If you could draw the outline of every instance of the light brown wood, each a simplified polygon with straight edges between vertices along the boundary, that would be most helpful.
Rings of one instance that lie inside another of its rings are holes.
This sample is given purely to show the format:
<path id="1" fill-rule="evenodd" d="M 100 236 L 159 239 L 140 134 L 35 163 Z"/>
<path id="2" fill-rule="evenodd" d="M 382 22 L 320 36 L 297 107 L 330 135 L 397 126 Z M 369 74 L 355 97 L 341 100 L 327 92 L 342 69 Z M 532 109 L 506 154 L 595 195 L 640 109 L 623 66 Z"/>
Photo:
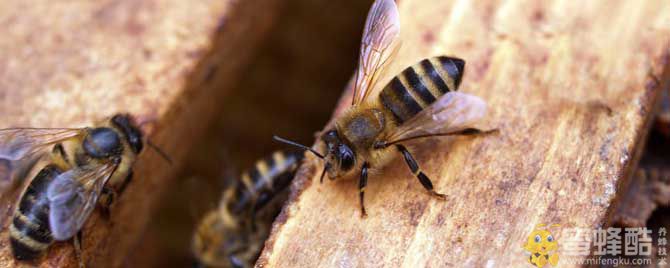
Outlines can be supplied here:
<path id="1" fill-rule="evenodd" d="M 537 223 L 560 224 L 562 228 L 578 227 L 591 228 L 609 224 L 611 211 L 627 184 L 639 155 L 660 87 L 668 85 L 670 53 L 670 7 L 663 1 L 505 1 L 485 1 L 401 0 L 399 4 L 403 44 L 385 79 L 425 57 L 444 54 L 462 57 L 467 62 L 461 90 L 481 97 L 489 103 L 489 123 L 501 130 L 499 134 L 487 136 L 431 139 L 414 142 L 413 151 L 423 171 L 432 178 L 437 190 L 448 195 L 446 202 L 430 197 L 409 171 L 400 156 L 377 174 L 371 175 L 366 190 L 366 206 L 370 217 L 361 219 L 358 204 L 357 179 L 317 183 L 322 164 L 314 157 L 308 158 L 295 180 L 292 196 L 277 221 L 257 265 L 263 267 L 484 267 L 523 267 L 528 264 L 522 246 Z M 349 86 L 335 112 L 334 118 L 350 105 L 351 91 Z"/>
<path id="2" fill-rule="evenodd" d="M 278 0 L 226 1 L 128 1 L 80 1 L 50 2 L 1 1 L 0 9 L 0 100 L 1 128 L 13 126 L 48 127 L 70 127 L 85 126 L 118 112 L 127 112 L 143 120 L 156 120 L 146 128 L 149 137 L 172 157 L 174 164 L 169 166 L 154 152 L 146 149 L 136 161 L 134 179 L 112 208 L 111 221 L 106 221 L 95 211 L 83 229 L 84 258 L 87 264 L 97 267 L 119 267 L 130 251 L 137 251 L 138 240 L 158 203 L 173 180 L 174 172 L 180 167 L 187 150 L 201 135 L 213 115 L 220 109 L 219 102 L 235 83 L 241 69 L 249 60 L 257 44 L 271 22 Z M 70 243 L 55 243 L 37 265 L 45 267 L 72 267 L 78 265 Z M 5 221 L 0 243 L 0 267 L 19 265 L 12 256 L 6 231 L 9 221 Z M 10 218 L 13 204 L 6 203 L 1 206 L 4 218 Z"/>

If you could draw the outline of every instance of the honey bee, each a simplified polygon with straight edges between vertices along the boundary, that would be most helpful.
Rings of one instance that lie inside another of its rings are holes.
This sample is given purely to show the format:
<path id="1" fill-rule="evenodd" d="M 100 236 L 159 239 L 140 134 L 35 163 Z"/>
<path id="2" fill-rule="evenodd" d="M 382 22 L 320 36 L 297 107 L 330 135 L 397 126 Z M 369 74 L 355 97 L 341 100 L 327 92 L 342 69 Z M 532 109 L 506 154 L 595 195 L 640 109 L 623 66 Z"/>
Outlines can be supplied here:
<path id="1" fill-rule="evenodd" d="M 268 235 L 274 218 L 280 212 L 282 200 L 276 197 L 283 193 L 293 178 L 299 162 L 303 157 L 302 153 L 279 152 L 272 153 L 272 156 L 258 161 L 254 168 L 243 173 L 239 180 L 225 190 L 219 204 L 218 208 L 206 214 L 195 231 L 192 240 L 192 250 L 198 262 L 198 266 L 207 267 L 252 267 L 259 254 Z"/>
<path id="2" fill-rule="evenodd" d="M 336 119 L 335 127 L 322 132 L 321 139 L 325 145 L 325 155 L 303 145 L 275 136 L 275 140 L 293 145 L 309 151 L 325 161 L 321 182 L 326 172 L 331 180 L 348 177 L 359 171 L 359 187 L 360 207 L 363 216 L 367 215 L 364 204 L 364 194 L 369 172 L 372 168 L 380 168 L 388 163 L 394 150 L 403 156 L 411 172 L 415 175 L 426 190 L 436 197 L 444 199 L 445 195 L 435 191 L 432 183 L 428 176 L 422 172 L 417 162 L 403 143 L 414 140 L 428 137 L 488 133 L 495 130 L 483 131 L 472 126 L 485 116 L 487 107 L 483 100 L 473 95 L 457 92 L 464 71 L 465 61 L 454 57 L 441 56 L 424 59 L 395 76 L 381 91 L 377 98 L 369 98 L 381 74 L 399 46 L 399 13 L 394 0 L 376 0 L 368 15 L 362 39 L 358 67 L 355 78 L 352 106 Z"/>
<path id="3" fill-rule="evenodd" d="M 47 162 L 29 182 L 17 203 L 9 230 L 11 248 L 16 259 L 23 261 L 35 261 L 55 241 L 64 241 L 73 238 L 77 255 L 80 257 L 80 238 L 78 234 L 102 195 L 107 196 L 106 202 L 99 204 L 107 210 L 115 198 L 125 189 L 132 177 L 132 166 L 144 145 L 141 131 L 129 115 L 117 114 L 94 127 L 76 128 L 13 128 L 0 130 L 0 159 L 11 162 L 10 167 L 20 170 L 39 161 Z M 11 176 L 11 180 L 15 182 L 27 179 L 22 171 Z M 150 143 L 149 144 L 168 160 L 167 156 Z M 113 185 L 118 187 L 118 191 L 108 186 Z M 81 267 L 84 260 L 79 257 Z"/>

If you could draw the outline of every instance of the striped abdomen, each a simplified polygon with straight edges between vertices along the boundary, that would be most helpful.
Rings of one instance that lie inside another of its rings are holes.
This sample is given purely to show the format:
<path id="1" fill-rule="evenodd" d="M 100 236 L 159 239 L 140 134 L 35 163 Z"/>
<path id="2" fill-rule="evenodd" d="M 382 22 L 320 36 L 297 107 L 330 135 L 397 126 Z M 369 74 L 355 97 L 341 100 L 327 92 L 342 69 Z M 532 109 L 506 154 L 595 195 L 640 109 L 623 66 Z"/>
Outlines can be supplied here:
<path id="1" fill-rule="evenodd" d="M 457 90 L 460 84 L 464 69 L 465 62 L 461 59 L 443 56 L 425 59 L 418 63 L 405 69 L 391 80 L 381 92 L 379 96 L 380 100 L 385 108 L 389 110 L 399 124 L 411 118 L 419 112 L 430 105 L 445 93 Z"/>
<path id="2" fill-rule="evenodd" d="M 49 204 L 46 193 L 49 183 L 57 176 L 63 172 L 54 165 L 48 165 L 41 170 L 30 183 L 20 200 L 17 209 L 15 210 L 12 223 L 10 227 L 10 241 L 13 253 L 16 259 L 21 260 L 35 260 L 54 241 L 49 228 Z"/>
<path id="3" fill-rule="evenodd" d="M 289 185 L 295 173 L 298 163 L 303 157 L 303 153 L 291 153 L 278 151 L 272 154 L 272 156 L 257 161 L 253 169 L 248 170 L 242 174 L 240 179 L 237 183 L 233 196 L 226 200 L 228 209 L 234 214 L 240 214 L 244 212 L 248 212 L 262 208 L 268 202 L 279 192 Z"/>

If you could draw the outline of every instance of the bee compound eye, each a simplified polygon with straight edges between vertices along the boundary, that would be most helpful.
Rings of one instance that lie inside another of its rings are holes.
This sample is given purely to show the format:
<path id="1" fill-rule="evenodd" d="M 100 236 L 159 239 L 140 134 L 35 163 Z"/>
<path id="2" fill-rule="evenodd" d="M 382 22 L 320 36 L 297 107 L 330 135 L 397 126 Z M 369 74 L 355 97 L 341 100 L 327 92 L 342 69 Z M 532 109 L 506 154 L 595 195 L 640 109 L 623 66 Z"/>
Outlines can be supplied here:
<path id="1" fill-rule="evenodd" d="M 535 242 L 537 243 L 541 242 L 541 236 L 540 235 L 536 235 L 534 239 Z"/>
<path id="2" fill-rule="evenodd" d="M 112 118 L 113 124 L 118 128 L 125 134 L 127 142 L 129 143 L 132 149 L 135 153 L 139 153 L 143 149 L 142 133 L 127 115 L 117 115 Z"/>

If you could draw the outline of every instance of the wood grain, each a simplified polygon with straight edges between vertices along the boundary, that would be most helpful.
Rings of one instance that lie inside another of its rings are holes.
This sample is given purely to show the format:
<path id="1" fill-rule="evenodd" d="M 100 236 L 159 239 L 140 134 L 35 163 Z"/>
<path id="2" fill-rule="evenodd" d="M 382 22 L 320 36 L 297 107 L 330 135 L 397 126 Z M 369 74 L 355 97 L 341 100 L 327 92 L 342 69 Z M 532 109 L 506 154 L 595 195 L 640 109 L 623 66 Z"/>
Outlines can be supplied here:
<path id="1" fill-rule="evenodd" d="M 296 178 L 290 200 L 277 221 L 257 265 L 261 267 L 484 267 L 522 267 L 529 264 L 521 247 L 536 224 L 560 224 L 562 228 L 593 228 L 610 224 L 612 211 L 633 172 L 660 88 L 668 86 L 670 51 L 670 7 L 662 1 L 629 2 L 593 1 L 449 1 L 403 0 L 399 2 L 403 45 L 387 74 L 394 74 L 425 57 L 444 54 L 462 57 L 467 62 L 461 90 L 484 98 L 489 104 L 489 123 L 501 130 L 498 135 L 423 140 L 412 144 L 415 155 L 425 173 L 432 178 L 438 191 L 448 194 L 447 202 L 431 199 L 398 156 L 389 166 L 369 178 L 365 199 L 369 217 L 362 220 L 358 207 L 356 180 L 328 181 L 321 185 L 316 182 L 322 164 L 314 157 L 309 157 Z M 335 112 L 334 118 L 349 106 L 352 91 L 349 86 Z"/>
<path id="2" fill-rule="evenodd" d="M 273 0 L 233 1 L 134 1 L 69 1 L 63 2 L 41 1 L 1 1 L 0 6 L 0 95 L 1 128 L 13 126 L 48 127 L 70 127 L 85 126 L 118 112 L 128 112 L 142 120 L 154 120 L 146 129 L 147 135 L 173 158 L 174 163 L 171 167 L 150 150 L 144 150 L 135 166 L 134 180 L 112 208 L 110 220 L 103 219 L 95 212 L 84 227 L 84 258 L 88 264 L 97 267 L 119 267 L 130 251 L 137 250 L 138 241 L 154 209 L 173 180 L 173 174 L 181 165 L 186 151 L 202 133 L 213 115 L 220 109 L 219 102 L 235 83 L 240 68 L 246 64 L 271 21 L 274 8 L 280 1 Z M 38 265 L 45 267 L 74 267 L 77 263 L 70 243 L 55 243 Z M 22 265 L 12 258 L 6 230 L 8 221 L 4 221 L 0 246 L 0 266 Z M 3 217 L 10 217 L 13 203 L 2 204 Z M 259 8 L 269 9 L 261 14 L 256 12 Z"/>

